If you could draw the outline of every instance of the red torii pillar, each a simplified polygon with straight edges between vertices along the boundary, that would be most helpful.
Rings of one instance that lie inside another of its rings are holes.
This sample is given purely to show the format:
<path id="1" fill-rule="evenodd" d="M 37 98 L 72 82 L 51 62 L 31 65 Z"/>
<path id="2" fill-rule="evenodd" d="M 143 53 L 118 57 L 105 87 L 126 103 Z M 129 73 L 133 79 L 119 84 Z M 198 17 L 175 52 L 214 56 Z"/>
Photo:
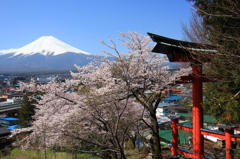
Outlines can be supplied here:
<path id="1" fill-rule="evenodd" d="M 201 135 L 201 128 L 203 128 L 203 109 L 202 104 L 203 100 L 202 85 L 203 80 L 202 79 L 202 65 L 200 64 L 192 64 L 192 73 L 194 80 L 193 78 L 192 89 L 192 94 L 193 106 L 192 110 L 193 116 L 193 149 L 194 159 L 201 159 L 201 156 L 204 156 L 204 142 L 203 135 Z"/>
<path id="2" fill-rule="evenodd" d="M 172 157 L 177 157 L 178 153 L 177 155 L 178 141 L 178 130 L 177 126 L 178 122 L 178 118 L 174 118 L 173 117 L 171 126 L 172 128 L 172 148 L 171 146 Z"/>
<path id="3" fill-rule="evenodd" d="M 192 68 L 192 74 L 191 74 L 187 76 L 182 76 L 179 82 L 177 83 L 192 83 L 192 97 L 193 103 L 192 112 L 193 128 L 192 126 L 193 139 L 192 137 L 193 145 L 193 158 L 196 159 L 202 159 L 202 158 L 204 155 L 204 139 L 202 134 L 201 133 L 201 128 L 203 128 L 203 109 L 202 105 L 203 101 L 203 82 L 209 81 L 202 73 L 202 64 L 198 62 L 192 62 L 191 66 Z"/>
<path id="4" fill-rule="evenodd" d="M 234 129 L 232 128 L 226 128 L 225 131 L 225 137 L 226 151 L 226 159 L 232 159 L 232 155 L 230 153 L 230 149 L 232 146 L 231 134 L 232 136 L 234 133 Z"/>

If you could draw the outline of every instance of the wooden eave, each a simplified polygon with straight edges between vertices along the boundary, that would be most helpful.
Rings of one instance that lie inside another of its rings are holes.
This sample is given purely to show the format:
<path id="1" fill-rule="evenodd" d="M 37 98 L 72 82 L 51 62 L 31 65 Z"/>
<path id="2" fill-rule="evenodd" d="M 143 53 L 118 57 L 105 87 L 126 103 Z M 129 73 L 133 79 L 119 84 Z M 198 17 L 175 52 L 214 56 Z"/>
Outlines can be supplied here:
<path id="1" fill-rule="evenodd" d="M 157 43 L 153 49 L 152 52 L 166 54 L 168 57 L 170 62 L 189 62 L 194 61 L 193 57 L 191 56 L 190 52 L 194 51 L 198 52 L 202 51 L 206 52 L 207 51 L 212 51 L 210 52 L 217 51 L 213 49 L 213 46 L 206 46 L 211 49 L 202 49 L 200 44 L 191 42 L 184 41 L 173 39 L 158 35 L 150 33 L 147 34 L 152 38 L 153 41 Z"/>

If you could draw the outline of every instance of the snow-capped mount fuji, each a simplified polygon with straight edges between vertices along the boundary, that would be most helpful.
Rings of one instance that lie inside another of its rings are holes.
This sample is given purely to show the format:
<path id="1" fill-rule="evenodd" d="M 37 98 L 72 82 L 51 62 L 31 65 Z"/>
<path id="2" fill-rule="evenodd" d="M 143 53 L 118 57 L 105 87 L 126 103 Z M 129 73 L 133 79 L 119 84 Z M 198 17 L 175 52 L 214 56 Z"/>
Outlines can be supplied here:
<path id="1" fill-rule="evenodd" d="M 43 36 L 41 37 L 29 44 L 18 49 L 4 50 L 3 54 L 4 53 L 14 53 L 14 55 L 12 56 L 20 55 L 20 54 L 24 56 L 30 56 L 34 54 L 39 53 L 45 56 L 49 55 L 53 55 L 54 56 L 69 52 L 79 53 L 83 54 L 90 55 L 90 53 L 85 52 L 69 45 L 63 42 L 52 36 Z"/>
<path id="2" fill-rule="evenodd" d="M 18 49 L 0 50 L 0 72 L 10 72 L 43 71 L 66 70 L 71 70 L 75 69 L 74 64 L 81 66 L 85 65 L 91 61 L 89 58 L 98 58 L 94 55 L 78 49 L 63 42 L 52 36 L 43 36 L 29 44 L 22 47 Z"/>

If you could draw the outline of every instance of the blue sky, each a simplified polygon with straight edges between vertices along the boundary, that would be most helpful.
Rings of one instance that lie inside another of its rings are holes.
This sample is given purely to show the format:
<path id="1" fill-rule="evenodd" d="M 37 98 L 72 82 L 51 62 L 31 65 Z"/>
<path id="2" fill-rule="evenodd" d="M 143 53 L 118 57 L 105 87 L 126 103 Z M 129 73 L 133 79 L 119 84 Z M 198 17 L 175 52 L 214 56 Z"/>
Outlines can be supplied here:
<path id="1" fill-rule="evenodd" d="M 4 50 L 12 48 L 19 48 L 26 45 L 42 36 L 53 36 L 66 43 L 87 52 L 97 54 L 101 54 L 100 49 L 105 49 L 105 47 L 97 41 L 99 40 L 103 40 L 107 42 L 109 38 L 118 38 L 118 32 L 135 31 L 147 36 L 147 32 L 155 33 L 164 36 L 177 39 L 182 40 L 183 36 L 181 26 L 182 23 L 188 23 L 190 18 L 192 5 L 185 0 L 0 0 L 0 50 Z"/>

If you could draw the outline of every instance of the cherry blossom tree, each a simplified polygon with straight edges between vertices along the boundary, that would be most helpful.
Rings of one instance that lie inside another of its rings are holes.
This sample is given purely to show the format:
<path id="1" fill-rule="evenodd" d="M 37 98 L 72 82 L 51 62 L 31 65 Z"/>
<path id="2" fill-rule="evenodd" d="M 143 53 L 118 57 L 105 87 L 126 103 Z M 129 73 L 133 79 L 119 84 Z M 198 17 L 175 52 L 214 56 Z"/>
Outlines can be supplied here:
<path id="1" fill-rule="evenodd" d="M 152 137 L 151 139 L 152 143 L 151 146 L 154 159 L 162 158 L 161 153 L 160 139 L 158 131 L 158 125 L 156 113 L 156 110 L 161 100 L 161 91 L 167 86 L 172 83 L 180 76 L 189 72 L 189 68 L 178 71 L 170 74 L 166 68 L 166 59 L 165 57 L 151 52 L 152 49 L 150 37 L 146 36 L 142 36 L 141 34 L 134 32 L 130 32 L 124 33 L 120 32 L 121 39 L 117 39 L 122 42 L 122 45 L 128 48 L 128 53 L 120 53 L 116 43 L 110 39 L 112 44 L 110 45 L 101 40 L 101 42 L 115 52 L 115 54 L 105 51 L 103 52 L 115 58 L 115 61 L 111 62 L 105 60 L 111 67 L 112 76 L 118 79 L 118 83 L 121 83 L 121 87 L 118 88 L 123 90 L 128 90 L 127 94 L 132 96 L 142 105 L 149 115 L 147 119 L 142 119 L 145 124 L 150 128 Z"/>
<path id="2" fill-rule="evenodd" d="M 115 60 L 110 60 L 103 58 L 87 65 L 82 67 L 75 66 L 79 71 L 76 73 L 71 72 L 73 79 L 60 83 L 52 81 L 53 82 L 43 85 L 37 85 L 33 80 L 30 84 L 22 83 L 20 88 L 25 89 L 31 92 L 41 92 L 44 94 L 36 105 L 36 111 L 31 128 L 18 129 L 13 132 L 13 135 L 26 131 L 32 132 L 24 140 L 26 147 L 36 142 L 43 148 L 50 147 L 54 145 L 62 146 L 79 147 L 82 143 L 98 147 L 101 151 L 110 152 L 117 158 L 119 153 L 121 158 L 126 158 L 124 152 L 124 143 L 129 135 L 137 125 L 136 122 L 140 120 L 147 125 L 152 135 L 151 142 L 151 146 L 154 159 L 162 158 L 161 153 L 160 138 L 158 132 L 158 124 L 156 114 L 156 110 L 161 100 L 161 91 L 168 85 L 174 82 L 180 76 L 188 72 L 190 69 L 182 69 L 174 73 L 169 73 L 166 68 L 165 57 L 157 54 L 151 53 L 152 48 L 150 38 L 135 32 L 130 32 L 124 33 L 120 32 L 121 39 L 118 39 L 128 52 L 126 53 L 120 53 L 116 43 L 110 38 L 110 45 L 102 41 L 100 42 L 115 52 L 102 51 L 113 58 Z M 63 90 L 75 90 L 72 92 Z"/>
<path id="3" fill-rule="evenodd" d="M 86 84 L 82 78 L 82 81 L 78 80 L 68 80 L 64 83 L 57 83 L 53 82 L 45 85 L 37 85 L 33 82 L 29 84 L 22 83 L 22 87 L 27 89 L 28 91 L 41 92 L 44 94 L 36 105 L 36 112 L 34 117 L 36 120 L 31 123 L 32 127 L 21 129 L 17 129 L 13 135 L 26 131 L 32 133 L 22 140 L 24 143 L 23 148 L 25 149 L 33 145 L 38 149 L 42 149 L 44 150 L 49 147 L 55 146 L 66 147 L 80 151 L 85 152 L 87 151 L 82 149 L 83 145 L 87 145 L 91 147 L 87 152 L 95 152 L 96 147 L 98 152 L 111 152 L 106 154 L 113 154 L 117 159 L 117 153 L 120 152 L 120 158 L 126 158 L 124 152 L 124 144 L 129 134 L 133 129 L 137 120 L 142 117 L 143 110 L 140 104 L 135 101 L 134 98 L 130 97 L 119 99 L 121 95 L 113 90 L 104 90 L 104 83 L 94 83 L 94 80 L 86 82 Z M 74 89 L 79 88 L 75 92 L 63 91 L 67 89 Z M 94 72 L 98 72 L 96 69 L 102 68 L 90 69 L 86 66 L 84 69 L 92 70 Z"/>

